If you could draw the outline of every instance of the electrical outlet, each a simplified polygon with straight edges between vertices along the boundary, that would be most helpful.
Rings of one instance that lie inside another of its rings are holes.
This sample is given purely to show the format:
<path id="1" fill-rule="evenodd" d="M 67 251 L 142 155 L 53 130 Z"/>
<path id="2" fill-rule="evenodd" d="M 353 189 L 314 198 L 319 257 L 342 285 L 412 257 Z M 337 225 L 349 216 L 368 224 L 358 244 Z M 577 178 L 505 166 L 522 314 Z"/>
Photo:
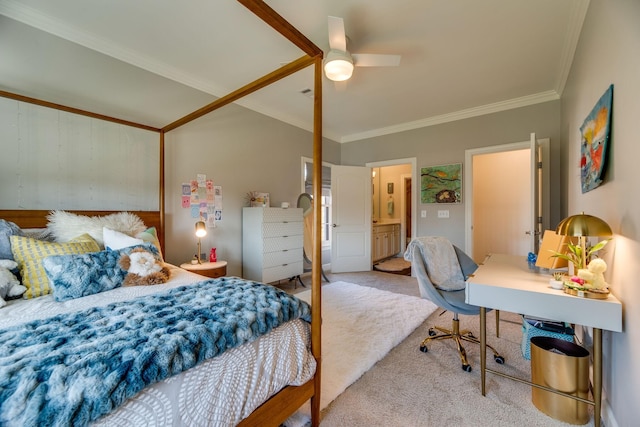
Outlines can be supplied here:
<path id="1" fill-rule="evenodd" d="M 421 213 L 421 218 L 425 218 L 427 217 L 427 213 L 426 210 L 422 210 Z"/>
<path id="2" fill-rule="evenodd" d="M 449 210 L 438 210 L 438 218 L 449 218 Z"/>

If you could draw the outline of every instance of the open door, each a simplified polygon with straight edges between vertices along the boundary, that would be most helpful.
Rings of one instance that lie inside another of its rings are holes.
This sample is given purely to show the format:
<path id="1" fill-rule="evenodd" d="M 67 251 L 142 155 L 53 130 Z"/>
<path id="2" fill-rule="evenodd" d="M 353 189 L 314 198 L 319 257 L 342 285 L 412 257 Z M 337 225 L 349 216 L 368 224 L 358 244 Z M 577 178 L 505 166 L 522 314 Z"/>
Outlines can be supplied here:
<path id="1" fill-rule="evenodd" d="M 332 216 L 333 220 L 331 238 L 332 244 L 331 269 L 332 273 L 363 271 L 368 271 L 372 270 L 371 255 L 372 205 L 371 168 L 367 167 L 345 166 L 337 166 L 333 165 L 331 172 Z"/>
<path id="2" fill-rule="evenodd" d="M 541 149 L 536 138 L 536 133 L 530 133 L 530 146 L 531 156 L 530 154 L 531 165 L 530 169 L 531 175 L 531 198 L 532 214 L 530 231 L 527 231 L 531 239 L 530 251 L 537 254 L 540 246 L 540 240 L 542 233 L 542 183 L 542 158 Z"/>

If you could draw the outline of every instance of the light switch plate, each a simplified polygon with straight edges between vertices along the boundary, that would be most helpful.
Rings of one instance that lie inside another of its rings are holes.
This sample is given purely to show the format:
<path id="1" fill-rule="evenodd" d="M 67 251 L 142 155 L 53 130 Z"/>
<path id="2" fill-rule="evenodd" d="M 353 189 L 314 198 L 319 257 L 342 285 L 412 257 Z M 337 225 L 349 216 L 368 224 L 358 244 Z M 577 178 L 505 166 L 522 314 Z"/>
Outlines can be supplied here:
<path id="1" fill-rule="evenodd" d="M 449 218 L 449 210 L 438 210 L 438 218 Z"/>
<path id="2" fill-rule="evenodd" d="M 425 218 L 427 217 L 427 213 L 426 210 L 422 210 L 421 213 L 421 218 Z"/>

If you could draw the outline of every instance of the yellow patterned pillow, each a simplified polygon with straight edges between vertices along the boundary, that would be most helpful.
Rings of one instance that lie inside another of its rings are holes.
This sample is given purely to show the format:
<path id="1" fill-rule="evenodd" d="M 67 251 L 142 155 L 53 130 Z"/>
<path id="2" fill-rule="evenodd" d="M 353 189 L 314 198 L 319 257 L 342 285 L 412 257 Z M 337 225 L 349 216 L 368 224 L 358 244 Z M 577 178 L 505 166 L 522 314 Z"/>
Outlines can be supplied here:
<path id="1" fill-rule="evenodd" d="M 66 243 L 59 243 L 49 242 L 21 236 L 10 236 L 11 248 L 15 261 L 18 263 L 22 279 L 22 283 L 28 290 L 23 294 L 23 298 L 28 299 L 45 295 L 51 293 L 51 289 L 42 262 L 45 257 L 52 255 L 59 255 L 78 254 L 101 251 L 98 244 L 89 234 L 84 234 Z"/>

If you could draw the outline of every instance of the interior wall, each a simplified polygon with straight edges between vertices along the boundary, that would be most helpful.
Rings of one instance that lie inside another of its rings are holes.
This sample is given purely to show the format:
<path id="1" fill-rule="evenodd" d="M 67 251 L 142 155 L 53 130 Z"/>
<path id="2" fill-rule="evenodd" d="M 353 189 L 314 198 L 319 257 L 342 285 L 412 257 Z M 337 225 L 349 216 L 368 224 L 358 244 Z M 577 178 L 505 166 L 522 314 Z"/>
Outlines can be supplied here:
<path id="1" fill-rule="evenodd" d="M 563 210 L 565 215 L 572 215 L 583 211 L 607 221 L 614 233 L 614 240 L 605 248 L 603 257 L 609 266 L 604 275 L 613 293 L 623 304 L 623 333 L 603 333 L 604 373 L 604 387 L 609 409 L 604 415 L 606 426 L 626 426 L 637 425 L 640 415 L 640 406 L 632 403 L 640 401 L 640 365 L 636 362 L 640 350 L 640 288 L 638 281 L 640 266 L 638 256 L 640 249 L 640 194 L 637 173 L 637 160 L 640 156 L 640 146 L 638 142 L 638 118 L 640 114 L 640 27 L 640 2 L 620 0 L 591 0 L 562 100 L 562 120 Z M 614 84 L 612 132 L 608 163 L 604 183 L 595 189 L 582 194 L 580 178 L 580 127 L 595 104 L 610 84 Z"/>
<path id="2" fill-rule="evenodd" d="M 0 209 L 30 209 L 53 210 L 57 209 L 90 210 L 159 210 L 159 172 L 160 146 L 158 133 L 91 118 L 6 98 L 0 97 Z"/>
<path id="3" fill-rule="evenodd" d="M 343 165 L 363 166 L 367 163 L 395 159 L 417 157 L 418 173 L 422 167 L 454 163 L 464 163 L 465 150 L 470 149 L 529 140 L 530 132 L 535 132 L 537 138 L 550 138 L 550 182 L 559 182 L 560 124 L 560 101 L 553 101 L 511 110 L 384 136 L 342 144 L 341 156 Z M 463 188 L 463 202 L 458 204 L 447 204 L 446 209 L 450 210 L 450 217 L 446 219 L 437 219 L 437 210 L 444 207 L 439 204 L 421 204 L 420 199 L 420 188 L 413 193 L 417 198 L 417 225 L 416 236 L 433 235 L 445 236 L 458 246 L 465 247 L 465 189 Z M 560 220 L 560 186 L 551 186 L 551 221 L 554 227 Z M 422 218 L 421 211 L 426 211 L 426 218 Z"/>
<path id="4" fill-rule="evenodd" d="M 227 274 L 240 276 L 242 272 L 242 208 L 248 205 L 246 194 L 251 191 L 270 192 L 271 206 L 280 206 L 281 202 L 288 202 L 295 207 L 301 186 L 301 157 L 313 157 L 313 134 L 235 105 L 230 105 L 166 134 L 166 200 L 165 204 L 166 222 L 166 257 L 169 262 L 178 265 L 191 259 L 196 252 L 196 239 L 194 235 L 194 225 L 197 219 L 191 218 L 190 210 L 180 207 L 181 184 L 196 178 L 196 174 L 204 174 L 216 184 L 222 186 L 223 200 L 222 218 L 202 241 L 203 252 L 208 253 L 210 247 L 217 247 L 217 257 L 228 262 Z M 323 143 L 323 160 L 339 164 L 339 144 L 325 139 Z"/>

